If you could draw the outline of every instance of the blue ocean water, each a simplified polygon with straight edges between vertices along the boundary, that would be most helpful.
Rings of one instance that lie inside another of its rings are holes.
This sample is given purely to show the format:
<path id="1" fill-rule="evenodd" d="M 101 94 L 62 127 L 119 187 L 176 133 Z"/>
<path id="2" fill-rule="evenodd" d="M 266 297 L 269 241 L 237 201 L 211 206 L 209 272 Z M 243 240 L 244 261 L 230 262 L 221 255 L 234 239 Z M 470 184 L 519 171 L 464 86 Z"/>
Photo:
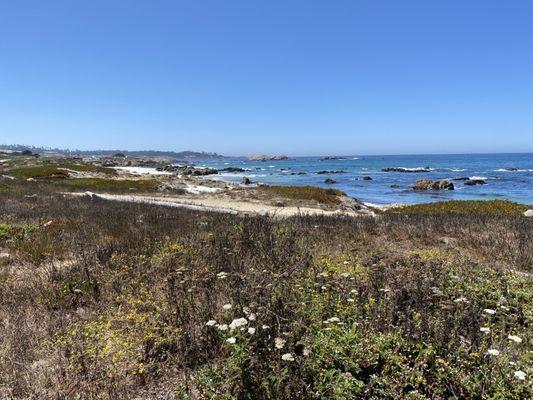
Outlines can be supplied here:
<path id="1" fill-rule="evenodd" d="M 447 155 L 347 156 L 341 160 L 320 160 L 320 157 L 299 157 L 288 160 L 259 162 L 239 158 L 205 162 L 199 165 L 218 168 L 237 167 L 247 169 L 242 173 L 221 173 L 217 178 L 236 182 L 240 182 L 243 176 L 250 178 L 253 182 L 282 185 L 307 185 L 336 188 L 361 201 L 378 204 L 402 203 L 409 204 L 431 202 L 442 200 L 507 199 L 526 204 L 533 204 L 533 153 L 526 154 L 489 154 Z M 466 186 L 463 181 L 454 181 L 455 191 L 440 191 L 418 192 L 412 190 L 411 186 L 418 179 L 433 179 L 474 178 L 485 179 L 487 185 Z M 382 169 L 387 167 L 418 168 L 429 168 L 428 172 L 407 173 L 403 172 L 383 172 Z M 346 172 L 334 174 L 316 174 L 322 170 Z M 323 183 L 326 178 L 334 179 L 338 183 L 332 184 Z M 363 180 L 363 176 L 370 176 L 373 180 Z"/>

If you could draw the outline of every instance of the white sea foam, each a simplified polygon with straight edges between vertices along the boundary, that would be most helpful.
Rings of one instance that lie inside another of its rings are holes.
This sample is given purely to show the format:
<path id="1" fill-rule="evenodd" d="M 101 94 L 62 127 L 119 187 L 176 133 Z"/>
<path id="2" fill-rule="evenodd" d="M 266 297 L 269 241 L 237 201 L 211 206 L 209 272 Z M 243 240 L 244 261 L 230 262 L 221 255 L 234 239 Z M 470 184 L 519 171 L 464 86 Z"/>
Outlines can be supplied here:
<path id="1" fill-rule="evenodd" d="M 489 179 L 487 177 L 479 176 L 472 176 L 468 178 L 471 180 L 485 180 Z"/>
<path id="2" fill-rule="evenodd" d="M 114 169 L 124 171 L 132 174 L 141 175 L 173 175 L 173 173 L 172 172 L 164 171 L 159 171 L 155 168 L 143 167 L 113 167 Z"/>
<path id="3" fill-rule="evenodd" d="M 522 169 L 510 170 L 502 168 L 494 170 L 496 172 L 533 172 L 533 170 L 531 169 Z"/>

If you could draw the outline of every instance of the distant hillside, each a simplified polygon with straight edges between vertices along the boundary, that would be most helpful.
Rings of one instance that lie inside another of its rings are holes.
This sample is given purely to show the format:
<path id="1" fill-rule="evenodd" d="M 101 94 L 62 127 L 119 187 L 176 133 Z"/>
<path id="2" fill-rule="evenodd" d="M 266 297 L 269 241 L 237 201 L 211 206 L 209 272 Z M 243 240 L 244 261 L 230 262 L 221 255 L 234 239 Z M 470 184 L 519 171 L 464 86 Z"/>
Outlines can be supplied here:
<path id="1" fill-rule="evenodd" d="M 34 153 L 43 154 L 51 153 L 71 156 L 75 155 L 86 156 L 111 156 L 117 154 L 122 154 L 131 157 L 167 157 L 184 160 L 185 159 L 214 159 L 225 158 L 225 156 L 214 153 L 205 152 L 185 151 L 178 152 L 170 151 L 138 150 L 140 151 L 108 150 L 75 150 L 52 148 L 46 148 L 33 146 L 19 145 L 0 145 L 0 153 L 2 150 L 19 151 L 29 150 Z"/>

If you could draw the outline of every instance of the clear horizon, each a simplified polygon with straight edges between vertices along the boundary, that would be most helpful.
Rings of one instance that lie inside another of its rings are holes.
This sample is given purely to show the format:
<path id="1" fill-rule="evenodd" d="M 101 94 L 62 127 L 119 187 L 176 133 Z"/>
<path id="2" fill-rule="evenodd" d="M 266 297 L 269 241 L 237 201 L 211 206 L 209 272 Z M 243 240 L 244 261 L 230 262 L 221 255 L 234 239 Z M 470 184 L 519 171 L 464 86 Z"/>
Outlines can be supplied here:
<path id="1" fill-rule="evenodd" d="M 58 0 L 43 3 L 33 0 L 0 4 L 0 37 L 0 142 L 62 148 L 179 151 L 190 149 L 240 157 L 257 153 L 296 155 L 415 155 L 533 153 L 533 23 L 533 2 L 451 1 L 439 4 L 419 0 L 402 2 L 342 1 L 314 4 L 303 1 L 236 1 L 229 4 L 213 0 L 201 2 L 157 0 L 149 3 L 99 0 L 84 4 Z"/>

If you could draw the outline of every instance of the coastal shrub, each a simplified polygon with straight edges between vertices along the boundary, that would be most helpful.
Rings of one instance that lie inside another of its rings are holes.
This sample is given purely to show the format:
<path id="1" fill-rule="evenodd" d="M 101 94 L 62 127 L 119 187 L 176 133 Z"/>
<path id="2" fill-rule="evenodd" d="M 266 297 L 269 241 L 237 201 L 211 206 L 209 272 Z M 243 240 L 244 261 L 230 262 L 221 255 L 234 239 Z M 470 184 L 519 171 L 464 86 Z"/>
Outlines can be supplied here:
<path id="1" fill-rule="evenodd" d="M 68 178 L 69 175 L 68 170 L 80 172 L 94 172 L 114 175 L 117 172 L 113 169 L 89 164 L 56 164 L 52 165 L 43 165 L 24 167 L 16 168 L 9 171 L 9 175 L 21 179 L 25 179 L 32 178 L 36 179 L 43 178 Z"/>
<path id="2" fill-rule="evenodd" d="M 500 216 L 521 215 L 530 207 L 507 200 L 468 201 L 460 200 L 453 200 L 424 204 L 419 204 L 389 209 L 387 213 L 413 214 L 430 215 L 489 215 Z"/>
<path id="3" fill-rule="evenodd" d="M 42 166 L 25 167 L 14 169 L 8 172 L 10 176 L 21 179 L 26 179 L 33 178 L 31 179 L 54 178 L 68 178 L 68 171 L 60 169 L 55 166 L 42 165 Z"/>
<path id="4" fill-rule="evenodd" d="M 323 204 L 341 204 L 339 197 L 345 194 L 341 191 L 336 189 L 325 189 L 317 187 L 307 186 L 265 186 L 260 188 L 260 190 L 265 191 L 272 194 L 291 199 L 316 201 Z"/>

